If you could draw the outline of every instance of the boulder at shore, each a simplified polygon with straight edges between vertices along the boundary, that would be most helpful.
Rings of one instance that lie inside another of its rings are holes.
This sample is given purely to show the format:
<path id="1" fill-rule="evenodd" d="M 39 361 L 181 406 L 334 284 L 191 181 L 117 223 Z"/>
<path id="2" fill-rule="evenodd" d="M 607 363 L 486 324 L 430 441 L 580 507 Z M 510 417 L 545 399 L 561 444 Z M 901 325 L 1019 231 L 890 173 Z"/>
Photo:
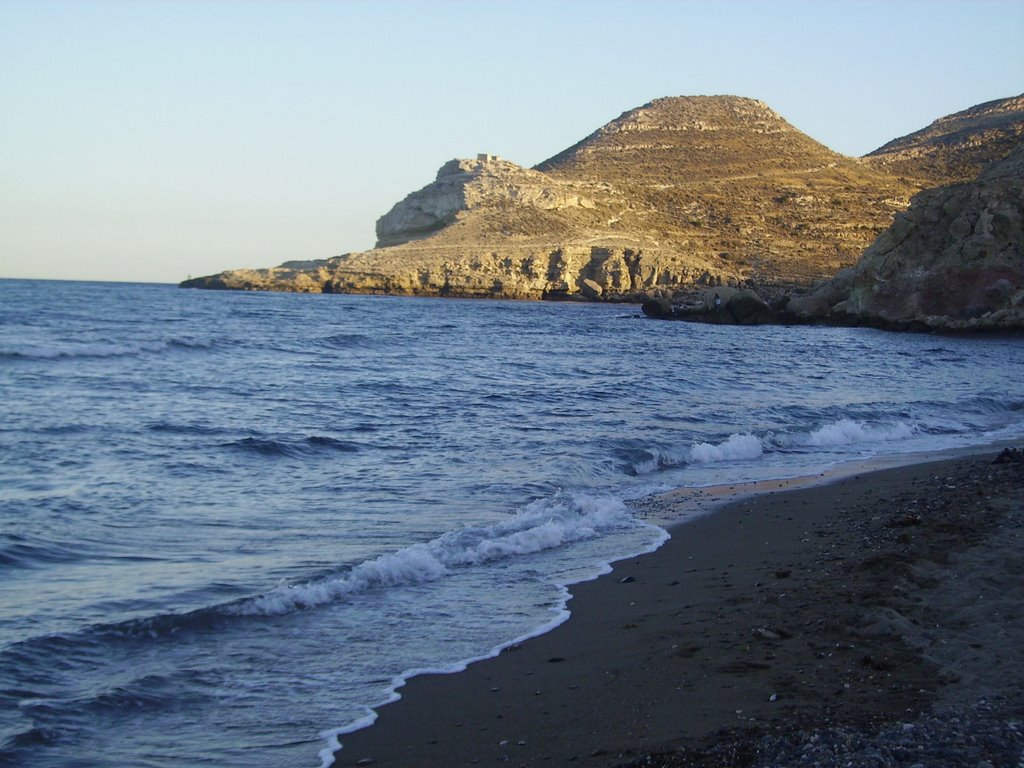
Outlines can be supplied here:
<path id="1" fill-rule="evenodd" d="M 719 286 L 705 290 L 700 305 L 674 308 L 667 298 L 652 298 L 645 301 L 642 306 L 642 311 L 646 316 L 656 319 L 680 319 L 715 324 L 748 325 L 773 324 L 779 322 L 779 316 L 757 293 L 749 289 L 739 289 L 727 286 Z"/>

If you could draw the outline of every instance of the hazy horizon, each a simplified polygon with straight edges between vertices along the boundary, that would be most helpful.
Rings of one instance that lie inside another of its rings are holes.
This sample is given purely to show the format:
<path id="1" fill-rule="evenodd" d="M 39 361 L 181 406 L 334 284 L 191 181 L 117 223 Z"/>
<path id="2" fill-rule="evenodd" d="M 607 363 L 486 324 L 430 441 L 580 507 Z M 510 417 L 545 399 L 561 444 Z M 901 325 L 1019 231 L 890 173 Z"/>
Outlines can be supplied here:
<path id="1" fill-rule="evenodd" d="M 0 186 L 0 277 L 170 283 L 235 268 L 273 266 L 288 260 L 320 259 L 373 247 L 375 220 L 408 194 L 430 182 L 443 162 L 487 151 L 529 167 L 567 148 L 623 112 L 663 96 L 727 94 L 761 99 L 799 130 L 844 155 L 861 156 L 944 115 L 1024 91 L 1024 3 L 1002 0 L 859 2 L 701 2 L 571 0 L 473 3 L 465 1 L 210 0 L 203 2 L 100 0 L 10 0 L 0 4 L 0 93 L 6 108 L 0 138 L 5 151 Z"/>

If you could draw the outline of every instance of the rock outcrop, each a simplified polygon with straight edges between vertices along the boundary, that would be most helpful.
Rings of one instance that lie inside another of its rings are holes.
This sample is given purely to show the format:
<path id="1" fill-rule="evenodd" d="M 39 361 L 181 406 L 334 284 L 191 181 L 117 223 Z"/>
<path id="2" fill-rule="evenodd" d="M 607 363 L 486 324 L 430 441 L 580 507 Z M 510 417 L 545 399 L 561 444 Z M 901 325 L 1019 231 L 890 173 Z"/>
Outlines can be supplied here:
<path id="1" fill-rule="evenodd" d="M 530 170 L 491 156 L 446 162 L 433 182 L 406 197 L 377 221 L 378 248 L 297 266 L 295 261 L 271 269 L 231 271 L 182 283 L 189 287 L 540 299 L 636 300 L 655 295 L 677 300 L 712 286 L 777 288 L 811 285 L 852 264 L 917 191 L 957 180 L 953 159 L 942 166 L 909 150 L 891 149 L 884 160 L 845 158 L 804 135 L 761 102 L 736 96 L 663 98 L 623 114 L 577 144 Z M 986 121 L 976 143 L 964 138 L 944 155 L 952 158 L 969 145 L 972 163 L 1004 151 Z M 1001 137 L 1024 123 L 1013 109 L 982 105 L 1002 120 Z M 969 124 L 958 135 L 971 136 Z"/>
<path id="2" fill-rule="evenodd" d="M 923 191 L 866 252 L 858 264 L 842 272 L 807 295 L 790 300 L 786 310 L 799 319 L 900 328 L 963 330 L 1024 329 L 1024 142 L 1019 142 L 1008 157 L 991 165 L 975 181 Z"/>
<path id="3" fill-rule="evenodd" d="M 755 325 L 778 324 L 783 316 L 757 293 L 750 289 L 741 289 L 725 286 L 706 289 L 697 303 L 675 306 L 669 300 L 662 298 L 647 299 L 642 305 L 642 311 L 648 318 L 669 320 L 681 320 L 711 324 L 736 325 Z"/>
<path id="4" fill-rule="evenodd" d="M 376 222 L 377 248 L 387 247 L 426 237 L 455 222 L 459 215 L 480 209 L 522 206 L 547 211 L 575 208 L 595 208 L 594 203 L 581 194 L 572 182 L 561 182 L 486 153 L 475 160 L 452 160 L 441 167 L 434 182 L 409 195 Z"/>

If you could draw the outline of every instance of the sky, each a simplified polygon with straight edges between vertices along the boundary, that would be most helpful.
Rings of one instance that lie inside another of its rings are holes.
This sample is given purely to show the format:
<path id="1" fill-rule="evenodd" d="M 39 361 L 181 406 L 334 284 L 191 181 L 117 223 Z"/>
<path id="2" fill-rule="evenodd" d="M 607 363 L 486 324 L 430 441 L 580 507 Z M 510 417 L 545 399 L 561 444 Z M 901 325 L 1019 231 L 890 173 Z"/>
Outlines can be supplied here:
<path id="1" fill-rule="evenodd" d="M 50 0 L 0 0 L 0 277 L 172 283 L 233 268 L 273 266 L 288 260 L 318 259 L 373 247 L 375 221 L 409 193 L 429 183 L 445 161 L 489 152 L 529 167 L 575 143 L 626 111 L 663 96 L 726 94 L 759 98 L 799 129 L 836 151 L 857 157 L 957 110 L 1024 92 L 1024 0 L 720 0 Z"/>

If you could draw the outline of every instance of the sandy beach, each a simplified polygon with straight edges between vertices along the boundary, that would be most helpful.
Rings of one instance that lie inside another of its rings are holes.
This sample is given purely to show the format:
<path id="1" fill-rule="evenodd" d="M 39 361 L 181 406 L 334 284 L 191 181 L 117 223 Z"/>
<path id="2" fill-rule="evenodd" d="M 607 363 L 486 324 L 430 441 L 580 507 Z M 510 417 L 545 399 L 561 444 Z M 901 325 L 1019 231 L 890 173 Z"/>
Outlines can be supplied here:
<path id="1" fill-rule="evenodd" d="M 672 538 L 654 554 L 618 562 L 609 575 L 572 587 L 571 618 L 559 627 L 456 674 L 414 677 L 369 729 L 342 736 L 338 766 L 579 765 L 583 766 L 784 765 L 1016 765 L 1024 756 L 1024 658 L 1024 463 L 986 454 L 874 471 L 811 487 L 764 489 L 758 494 L 727 503 L 719 511 L 670 528 Z M 645 501 L 643 514 L 671 520 L 686 496 L 670 494 Z"/>

